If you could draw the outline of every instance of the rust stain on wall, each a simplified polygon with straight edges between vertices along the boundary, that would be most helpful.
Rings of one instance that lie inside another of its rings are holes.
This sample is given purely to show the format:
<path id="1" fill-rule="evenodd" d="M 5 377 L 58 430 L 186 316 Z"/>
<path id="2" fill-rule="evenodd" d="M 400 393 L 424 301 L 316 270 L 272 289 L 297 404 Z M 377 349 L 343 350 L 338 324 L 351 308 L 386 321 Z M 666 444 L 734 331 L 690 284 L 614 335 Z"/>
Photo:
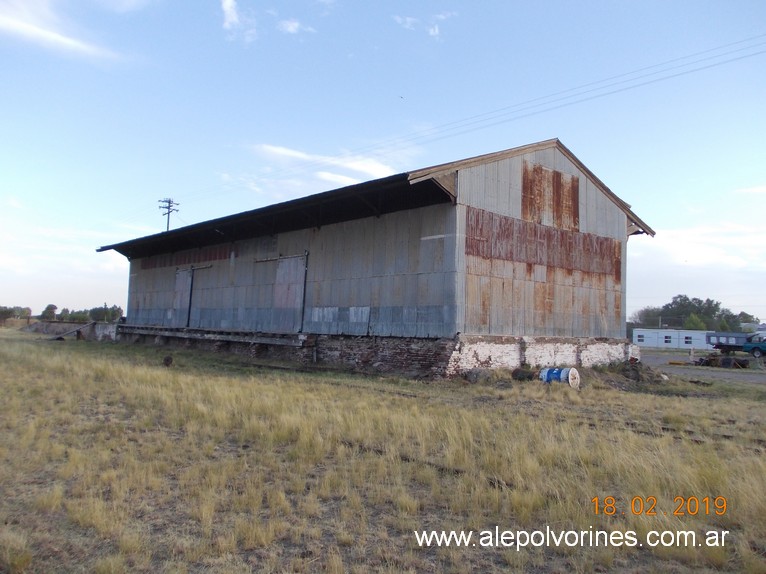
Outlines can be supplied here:
<path id="1" fill-rule="evenodd" d="M 531 277 L 533 265 L 541 265 L 565 270 L 569 272 L 578 271 L 590 274 L 613 277 L 616 284 L 621 284 L 622 248 L 620 240 L 548 226 L 529 221 L 524 221 L 477 208 L 469 207 L 467 211 L 466 255 L 482 258 L 527 263 L 527 272 Z"/>
<path id="2" fill-rule="evenodd" d="M 534 223 L 551 225 L 558 228 L 576 231 L 579 230 L 579 177 L 546 168 L 541 165 L 525 161 L 522 178 L 522 219 Z"/>
<path id="3" fill-rule="evenodd" d="M 224 260 L 229 259 L 232 253 L 237 257 L 237 251 L 236 247 L 227 244 L 223 245 L 210 246 L 176 253 L 163 254 L 147 257 L 140 260 L 142 270 L 172 266 L 193 265 L 202 262 Z"/>

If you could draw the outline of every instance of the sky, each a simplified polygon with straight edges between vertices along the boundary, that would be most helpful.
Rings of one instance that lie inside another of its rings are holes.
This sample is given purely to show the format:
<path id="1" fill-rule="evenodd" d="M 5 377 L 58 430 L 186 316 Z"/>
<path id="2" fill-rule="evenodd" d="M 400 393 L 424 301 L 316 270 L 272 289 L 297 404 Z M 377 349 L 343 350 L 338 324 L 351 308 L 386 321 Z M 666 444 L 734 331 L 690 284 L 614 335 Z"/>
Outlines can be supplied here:
<path id="1" fill-rule="evenodd" d="M 766 320 L 766 225 L 766 3 L 761 0 L 543 0 L 534 2 L 441 0 L 368 2 L 345 0 L 195 0 L 0 0 L 0 305 L 30 307 L 36 315 L 49 303 L 75 310 L 114 304 L 127 307 L 128 261 L 114 251 L 96 253 L 98 247 L 165 231 L 160 199 L 172 198 L 179 211 L 171 214 L 170 227 L 175 228 L 355 183 L 557 137 L 657 233 L 631 237 L 628 244 L 627 313 L 669 302 L 674 295 L 715 299 L 736 313 L 742 310 Z"/>

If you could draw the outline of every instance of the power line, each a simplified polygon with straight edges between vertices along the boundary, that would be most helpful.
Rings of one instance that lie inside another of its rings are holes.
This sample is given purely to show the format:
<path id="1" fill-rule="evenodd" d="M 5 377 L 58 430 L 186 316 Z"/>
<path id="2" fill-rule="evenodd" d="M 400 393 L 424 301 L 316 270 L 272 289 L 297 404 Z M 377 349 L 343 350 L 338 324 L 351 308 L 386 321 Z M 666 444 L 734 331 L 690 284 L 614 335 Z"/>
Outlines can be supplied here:
<path id="1" fill-rule="evenodd" d="M 435 127 L 432 131 L 439 131 L 443 128 L 458 124 L 471 125 L 484 118 L 492 119 L 498 115 L 502 116 L 512 110 L 521 111 L 563 100 L 569 97 L 577 96 L 613 86 L 622 84 L 705 61 L 765 45 L 766 41 L 761 41 L 755 44 L 691 61 L 684 64 L 668 67 L 669 64 L 673 64 L 726 48 L 766 37 L 766 33 L 757 36 L 698 52 L 609 77 L 531 99 L 515 104 Z M 664 69 L 647 74 L 637 75 L 642 72 L 664 67 Z M 616 82 L 612 81 L 629 76 L 635 76 Z M 704 68 L 688 70 L 687 74 L 696 71 Z M 669 79 L 677 75 L 671 75 L 659 79 Z M 715 64 L 721 65 L 734 60 L 729 60 Z M 642 83 L 630 87 L 638 87 L 646 84 Z M 556 97 L 572 93 L 572 95 L 564 97 Z M 749 57 L 763 52 L 743 56 Z M 593 87 L 602 84 L 598 89 Z"/>
<path id="2" fill-rule="evenodd" d="M 543 104 L 537 104 L 518 109 L 518 112 L 528 112 L 526 113 L 502 114 L 496 117 L 497 121 L 489 122 L 483 121 L 471 122 L 465 126 L 475 125 L 477 127 L 467 127 L 461 131 L 454 131 L 442 135 L 437 133 L 432 138 L 429 133 L 419 137 L 422 141 L 432 142 L 460 135 L 510 122 L 600 98 L 689 74 L 766 53 L 766 49 L 753 53 L 663 76 L 642 82 L 576 99 L 569 100 L 569 98 L 586 94 L 646 77 L 654 75 L 650 74 L 611 84 L 607 84 L 602 87 L 576 93 L 571 96 L 549 100 Z M 555 105 L 548 105 L 556 102 L 562 102 Z M 662 71 L 668 71 L 674 68 L 670 68 Z M 537 106 L 542 109 L 534 110 Z"/>
<path id="3" fill-rule="evenodd" d="M 341 156 L 349 158 L 364 153 L 376 152 L 385 155 L 387 149 L 418 143 L 432 142 L 457 136 L 585 102 L 731 63 L 766 53 L 766 48 L 735 56 L 733 55 L 766 46 L 766 33 L 694 53 L 573 87 L 465 118 L 442 124 L 419 133 L 385 139 L 372 145 L 359 147 Z M 273 176 L 329 164 L 329 160 L 318 158 L 299 163 L 295 166 L 271 172 Z M 750 45 L 730 50 L 725 49 L 746 43 Z M 721 60 L 725 55 L 732 57 Z"/>
<path id="4" fill-rule="evenodd" d="M 375 153 L 386 156 L 389 149 L 410 145 L 436 141 L 449 138 L 511 122 L 652 84 L 739 61 L 766 53 L 766 41 L 766 33 L 750 37 L 604 78 L 471 116 L 445 123 L 423 131 L 385 139 L 373 144 L 357 148 L 337 157 L 318 157 L 301 161 L 288 167 L 273 170 L 268 174 L 271 178 L 326 165 L 362 154 Z M 203 190 L 186 197 L 202 197 L 214 193 L 230 193 L 237 190 L 230 187 L 227 191 L 213 190 Z M 169 215 L 174 205 L 180 205 L 167 198 L 159 202 L 166 203 L 164 215 L 168 218 L 167 228 L 169 231 Z"/>

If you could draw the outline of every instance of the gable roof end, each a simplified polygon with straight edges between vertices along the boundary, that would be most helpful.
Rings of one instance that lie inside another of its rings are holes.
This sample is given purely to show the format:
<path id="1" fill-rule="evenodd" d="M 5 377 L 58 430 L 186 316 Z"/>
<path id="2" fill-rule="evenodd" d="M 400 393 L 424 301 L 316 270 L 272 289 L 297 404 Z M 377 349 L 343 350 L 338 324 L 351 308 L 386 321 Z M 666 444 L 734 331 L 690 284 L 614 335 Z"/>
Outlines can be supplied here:
<path id="1" fill-rule="evenodd" d="M 545 149 L 554 148 L 559 151 L 581 171 L 620 209 L 624 212 L 628 220 L 627 235 L 646 234 L 655 236 L 655 231 L 633 212 L 630 205 L 621 199 L 613 192 L 558 139 L 547 140 L 506 150 L 482 155 L 408 172 L 409 182 L 416 183 L 429 180 L 439 181 L 443 178 L 455 175 L 458 170 L 493 162 Z"/>

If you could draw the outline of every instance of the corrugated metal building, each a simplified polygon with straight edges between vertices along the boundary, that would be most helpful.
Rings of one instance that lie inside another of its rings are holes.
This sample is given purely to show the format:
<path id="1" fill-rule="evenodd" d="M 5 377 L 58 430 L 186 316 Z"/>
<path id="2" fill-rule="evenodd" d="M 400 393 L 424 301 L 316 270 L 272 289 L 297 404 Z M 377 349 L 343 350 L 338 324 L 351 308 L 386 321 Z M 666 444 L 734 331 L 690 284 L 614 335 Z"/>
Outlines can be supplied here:
<path id="1" fill-rule="evenodd" d="M 404 173 L 101 248 L 120 252 L 131 260 L 127 324 L 120 328 L 124 334 L 196 337 L 264 344 L 291 341 L 297 346 L 314 345 L 313 358 L 321 360 L 323 347 L 342 357 L 344 337 L 374 337 L 374 348 L 364 351 L 369 358 L 345 360 L 357 368 L 381 363 L 382 350 L 417 345 L 425 366 L 448 356 L 448 367 L 428 367 L 432 373 L 460 371 L 474 364 L 504 365 L 545 363 L 572 356 L 570 362 L 585 363 L 591 343 L 612 342 L 604 361 L 625 353 L 625 287 L 627 238 L 633 234 L 654 232 L 557 139 Z M 438 360 L 421 349 L 424 340 L 441 341 Z M 456 341 L 452 351 L 443 341 Z M 539 356 L 529 346 L 541 346 Z"/>

